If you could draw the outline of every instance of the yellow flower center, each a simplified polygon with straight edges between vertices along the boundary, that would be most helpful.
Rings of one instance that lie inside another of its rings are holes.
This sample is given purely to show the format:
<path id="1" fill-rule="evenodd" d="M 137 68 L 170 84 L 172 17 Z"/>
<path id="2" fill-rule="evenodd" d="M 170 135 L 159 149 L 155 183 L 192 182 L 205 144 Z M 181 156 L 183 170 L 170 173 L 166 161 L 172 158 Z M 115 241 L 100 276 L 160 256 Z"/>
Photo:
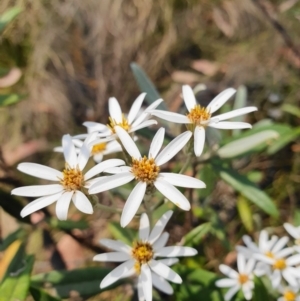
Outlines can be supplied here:
<path id="1" fill-rule="evenodd" d="M 145 182 L 148 184 L 153 184 L 153 183 L 156 179 L 158 175 L 160 170 L 159 166 L 156 165 L 155 160 L 151 158 L 149 160 L 145 155 L 144 157 L 140 159 L 136 159 L 132 158 L 132 166 L 131 171 L 134 175 L 136 180 L 140 181 Z"/>
<path id="2" fill-rule="evenodd" d="M 94 145 L 93 145 L 91 153 L 94 155 L 102 152 L 106 149 L 107 143 L 99 143 Z"/>
<path id="3" fill-rule="evenodd" d="M 270 251 L 267 251 L 265 254 L 266 256 L 270 258 L 274 258 L 274 254 Z"/>
<path id="4" fill-rule="evenodd" d="M 203 122 L 209 120 L 211 116 L 211 114 L 207 108 L 203 107 L 201 107 L 198 103 L 187 115 L 187 116 L 190 120 L 190 121 L 196 125 L 202 125 Z"/>
<path id="5" fill-rule="evenodd" d="M 154 252 L 151 244 L 147 242 L 137 241 L 135 242 L 134 242 L 132 250 L 132 256 L 136 261 L 134 266 L 137 273 L 138 274 L 140 274 L 141 265 L 147 263 L 153 258 Z"/>
<path id="6" fill-rule="evenodd" d="M 131 127 L 124 115 L 122 113 L 122 121 L 118 123 L 119 122 L 117 122 L 113 119 L 110 117 L 109 118 L 109 124 L 107 126 L 111 129 L 112 133 L 116 134 L 115 133 L 115 129 L 114 128 L 115 126 L 119 126 L 121 127 L 128 132 L 131 128 Z"/>
<path id="7" fill-rule="evenodd" d="M 284 300 L 289 301 L 295 301 L 296 299 L 296 295 L 293 291 L 287 290 L 286 292 L 285 290 L 284 296 L 283 294 Z"/>
<path id="8" fill-rule="evenodd" d="M 239 279 L 238 279 L 240 283 L 241 284 L 242 284 L 246 283 L 249 279 L 248 275 L 244 274 L 239 274 Z"/>
<path id="9" fill-rule="evenodd" d="M 64 186 L 65 190 L 70 191 L 79 190 L 84 184 L 84 177 L 81 170 L 77 167 L 78 168 L 71 168 L 66 162 L 65 169 L 62 171 L 63 175 L 63 179 L 60 179 L 60 183 Z"/>
<path id="10" fill-rule="evenodd" d="M 277 259 L 273 265 L 273 269 L 284 270 L 286 267 L 286 261 L 283 259 Z"/>

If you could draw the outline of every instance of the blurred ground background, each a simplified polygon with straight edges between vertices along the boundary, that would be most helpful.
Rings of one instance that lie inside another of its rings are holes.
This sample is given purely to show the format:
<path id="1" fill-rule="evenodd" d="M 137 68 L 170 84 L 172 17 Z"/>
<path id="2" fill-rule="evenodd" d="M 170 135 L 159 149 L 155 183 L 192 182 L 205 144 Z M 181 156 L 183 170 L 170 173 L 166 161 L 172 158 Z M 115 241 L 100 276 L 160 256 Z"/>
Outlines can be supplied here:
<path id="1" fill-rule="evenodd" d="M 130 62 L 137 62 L 148 74 L 171 109 L 176 110 L 180 105 L 181 84 L 195 85 L 202 82 L 209 87 L 202 102 L 208 102 L 218 93 L 228 86 L 237 87 L 242 84 L 247 87 L 249 104 L 258 106 L 259 111 L 253 115 L 256 121 L 267 118 L 297 126 L 300 119 L 281 111 L 281 106 L 288 103 L 299 106 L 300 96 L 300 1 L 290 0 L 257 1 L 253 0 L 105 0 L 67 0 L 63 1 L 23 0 L 0 0 L 0 14 L 10 7 L 18 5 L 24 10 L 5 30 L 0 37 L 0 65 L 4 68 L 14 68 L 23 75 L 16 84 L 8 88 L 0 86 L 0 91 L 13 91 L 27 95 L 25 100 L 14 106 L 1 108 L 0 119 L 0 143 L 6 165 L 13 166 L 23 160 L 48 164 L 55 167 L 58 156 L 52 153 L 52 148 L 60 143 L 61 136 L 66 133 L 73 135 L 84 132 L 83 122 L 89 120 L 107 122 L 107 101 L 110 96 L 115 96 L 124 108 L 128 108 L 139 92 L 130 69 Z M 263 180 L 265 187 L 274 182 L 273 196 L 279 196 L 278 203 L 297 203 L 299 193 L 300 145 L 295 142 L 273 157 L 254 159 L 252 168 L 268 170 Z M 87 256 L 84 248 L 68 235 L 60 233 L 54 239 L 59 242 L 56 247 L 65 261 L 62 265 L 72 268 L 83 265 Z M 99 212 L 89 219 L 93 228 L 78 234 L 97 242 L 97 231 L 105 229 L 105 222 L 109 214 Z M 15 229 L 14 219 L 1 212 L 1 237 L 5 236 Z M 216 184 L 218 201 L 224 193 L 221 182 Z M 46 264 L 37 268 L 40 272 L 51 268 Z M 235 206 L 225 201 L 218 207 Z M 68 251 L 73 245 L 73 255 Z M 54 256 L 51 248 L 49 257 Z M 233 192 L 227 191 L 227 196 Z M 37 231 L 37 235 L 44 235 Z"/>

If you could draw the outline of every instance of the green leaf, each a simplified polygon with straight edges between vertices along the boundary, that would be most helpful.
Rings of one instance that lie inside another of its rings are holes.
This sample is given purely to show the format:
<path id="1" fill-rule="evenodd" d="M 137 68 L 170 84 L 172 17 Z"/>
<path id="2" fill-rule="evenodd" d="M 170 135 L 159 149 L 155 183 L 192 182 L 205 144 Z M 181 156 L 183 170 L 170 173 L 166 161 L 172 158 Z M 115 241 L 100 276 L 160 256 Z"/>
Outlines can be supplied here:
<path id="1" fill-rule="evenodd" d="M 247 89 L 246 87 L 242 85 L 243 86 L 239 86 L 237 90 L 234 102 L 233 110 L 235 110 L 246 107 L 247 97 Z M 242 115 L 231 119 L 234 121 L 242 122 L 245 120 L 246 116 L 247 115 Z M 233 132 L 232 131 L 234 137 L 239 135 L 241 131 L 241 129 L 234 129 Z"/>
<path id="2" fill-rule="evenodd" d="M 242 175 L 231 169 L 223 168 L 219 166 L 215 166 L 217 170 L 219 170 L 220 177 L 237 191 L 239 192 L 250 201 L 257 205 L 257 206 L 270 215 L 276 217 L 278 216 L 278 211 L 274 203 L 268 195 L 257 187 L 254 183 L 249 180 L 246 176 Z"/>
<path id="3" fill-rule="evenodd" d="M 188 246 L 197 245 L 201 242 L 206 235 L 206 234 L 210 232 L 211 228 L 211 223 L 209 222 L 207 222 L 200 225 L 193 229 L 183 237 L 184 241 L 184 244 Z"/>
<path id="4" fill-rule="evenodd" d="M 6 106 L 11 105 L 17 103 L 23 99 L 24 97 L 23 95 L 13 94 L 0 94 L 0 106 Z"/>
<path id="5" fill-rule="evenodd" d="M 132 71 L 135 79 L 139 87 L 141 92 L 146 92 L 146 100 L 147 100 L 149 104 L 151 104 L 158 99 L 162 98 L 161 97 L 155 87 L 151 80 L 148 77 L 143 69 L 137 64 L 133 62 L 130 65 Z M 158 108 L 163 110 L 167 110 L 167 108 L 164 102 L 162 102 Z"/>
<path id="6" fill-rule="evenodd" d="M 239 139 L 236 140 L 227 144 L 219 149 L 217 153 L 221 158 L 232 158 L 243 155 L 253 150 L 257 147 L 273 139 L 277 139 L 279 136 L 277 132 L 275 131 L 270 130 L 266 130 L 258 133 L 256 133 L 250 136 Z"/>
<path id="7" fill-rule="evenodd" d="M 127 281 L 126 279 L 115 283 L 107 288 L 103 289 L 100 289 L 100 284 L 103 279 L 111 270 L 111 269 L 95 267 L 90 267 L 86 268 L 69 271 L 53 271 L 44 274 L 34 275 L 31 279 L 33 287 L 40 287 L 44 286 L 48 288 L 55 289 L 58 296 L 62 299 L 70 297 L 70 291 L 76 291 L 82 297 L 88 297 L 93 296 L 102 292 L 109 289 L 114 288 Z"/>
<path id="8" fill-rule="evenodd" d="M 252 232 L 253 231 L 253 227 L 252 212 L 248 202 L 244 197 L 240 196 L 238 199 L 237 204 L 237 208 L 242 222 L 244 226 L 248 232 Z"/>
<path id="9" fill-rule="evenodd" d="M 3 282 L 0 287 L 0 301 L 22 301 L 26 299 L 30 283 L 30 275 L 33 267 L 34 261 L 34 256 L 27 256 L 24 260 L 19 256 L 19 269 L 12 272 L 7 276 Z"/>
<path id="10" fill-rule="evenodd" d="M 259 277 L 255 277 L 254 281 L 255 285 L 254 290 L 254 294 L 253 301 L 266 301 L 270 300 L 270 296 L 262 281 Z"/>
<path id="11" fill-rule="evenodd" d="M 3 251 L 8 248 L 9 244 L 10 245 L 15 241 L 24 237 L 25 237 L 26 233 L 27 232 L 23 231 L 25 230 L 20 228 L 14 232 L 8 235 L 0 244 L 0 251 Z"/>
<path id="12" fill-rule="evenodd" d="M 129 245 L 132 245 L 133 242 L 136 238 L 136 231 L 131 230 L 133 229 L 126 228 L 122 228 L 119 223 L 114 222 L 110 222 L 108 226 L 110 231 L 114 237 L 114 238 L 122 241 Z"/>
<path id="13" fill-rule="evenodd" d="M 300 118 L 300 111 L 299 107 L 289 104 L 284 104 L 281 108 L 283 111 L 291 114 L 299 118 Z"/>
<path id="14" fill-rule="evenodd" d="M 23 205 L 21 205 L 20 201 L 13 196 L 8 193 L 4 192 L 5 191 L 0 190 L 0 205 L 6 212 L 20 221 L 24 223 L 26 223 L 31 224 L 29 216 L 27 216 L 24 218 L 23 219 L 20 215 L 21 210 L 23 209 Z"/>
<path id="15" fill-rule="evenodd" d="M 35 301 L 61 301 L 61 299 L 58 299 L 50 295 L 45 291 L 39 288 L 32 286 L 30 286 L 30 292 L 32 296 Z"/>
<path id="16" fill-rule="evenodd" d="M 58 218 L 51 218 L 46 220 L 51 227 L 56 228 L 62 230 L 69 230 L 78 229 L 83 230 L 88 228 L 89 226 L 88 222 L 84 220 L 75 221 L 71 220 L 62 221 L 57 219 Z"/>
<path id="17" fill-rule="evenodd" d="M 20 7 L 15 6 L 15 7 L 12 8 L 5 11 L 0 17 L 0 33 L 4 30 L 7 25 L 17 16 L 19 15 L 22 10 Z"/>
<path id="18" fill-rule="evenodd" d="M 293 223 L 294 226 L 300 226 L 300 211 L 299 209 L 295 209 L 297 210 L 294 210 Z"/>
<path id="19" fill-rule="evenodd" d="M 276 139 L 276 141 L 272 141 L 274 142 L 268 147 L 267 153 L 271 155 L 274 154 L 288 144 L 296 139 L 300 134 L 300 127 L 296 127 L 298 128 L 292 129 L 280 137 L 280 139 Z"/>

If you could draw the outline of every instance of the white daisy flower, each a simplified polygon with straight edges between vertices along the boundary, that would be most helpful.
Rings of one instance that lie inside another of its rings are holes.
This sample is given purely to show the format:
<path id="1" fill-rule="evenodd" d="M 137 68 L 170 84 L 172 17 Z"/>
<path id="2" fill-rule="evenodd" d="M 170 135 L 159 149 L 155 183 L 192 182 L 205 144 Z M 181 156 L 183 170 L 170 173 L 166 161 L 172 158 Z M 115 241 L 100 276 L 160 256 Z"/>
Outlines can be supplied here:
<path id="1" fill-rule="evenodd" d="M 156 120 L 148 120 L 152 116 L 148 111 L 153 110 L 164 100 L 159 99 L 154 102 L 147 108 L 142 112 L 140 114 L 141 107 L 145 97 L 146 93 L 141 93 L 137 98 L 132 105 L 130 110 L 127 116 L 122 112 L 120 105 L 116 98 L 113 97 L 109 98 L 108 105 L 109 112 L 110 116 L 108 125 L 103 124 L 94 122 L 86 122 L 82 124 L 88 128 L 88 132 L 94 131 L 98 131 L 98 137 L 106 137 L 115 136 L 115 126 L 123 127 L 122 128 L 129 133 L 132 133 L 138 130 L 158 123 Z M 75 138 L 83 139 L 88 134 L 83 134 L 75 136 Z"/>
<path id="2" fill-rule="evenodd" d="M 88 189 L 91 184 L 97 179 L 90 179 L 108 168 L 123 165 L 125 161 L 118 159 L 108 160 L 98 164 L 84 174 L 83 170 L 87 163 L 90 156 L 90 151 L 88 146 L 91 138 L 91 134 L 84 142 L 77 157 L 74 144 L 70 135 L 64 135 L 62 139 L 63 151 L 66 163 L 62 172 L 43 165 L 32 163 L 22 163 L 17 166 L 18 170 L 35 177 L 52 181 L 57 182 L 57 184 L 27 186 L 13 189 L 11 193 L 15 195 L 30 197 L 39 197 L 24 207 L 20 215 L 24 217 L 49 205 L 57 201 L 56 206 L 56 213 L 59 220 L 67 220 L 68 209 L 71 201 L 72 200 L 77 209 L 85 213 L 89 214 L 93 213 L 93 207 L 86 195 L 84 189 Z"/>
<path id="3" fill-rule="evenodd" d="M 96 139 L 89 143 L 89 148 L 91 149 L 90 153 L 96 163 L 100 163 L 103 159 L 104 156 L 107 155 L 118 152 L 122 151 L 122 148 L 120 144 L 115 140 L 112 141 L 107 139 Z M 73 142 L 76 148 L 76 153 L 78 154 L 84 142 L 78 139 L 72 139 Z M 56 152 L 63 152 L 63 147 L 55 147 L 54 150 Z"/>
<path id="4" fill-rule="evenodd" d="M 293 255 L 287 258 L 285 258 L 293 253 L 293 248 L 283 248 L 286 244 L 288 242 L 288 238 L 284 237 L 277 242 L 270 252 L 268 252 L 265 254 L 255 254 L 252 256 L 259 261 L 270 266 L 265 270 L 265 274 L 269 276 L 273 287 L 276 288 L 280 285 L 282 278 L 286 280 L 289 285 L 293 287 L 297 287 L 298 283 L 297 278 L 300 278 L 299 269 L 294 267 L 300 264 L 300 254 Z M 263 264 L 262 268 L 266 266 Z"/>
<path id="5" fill-rule="evenodd" d="M 147 214 L 143 213 L 140 220 L 139 239 L 130 246 L 120 241 L 116 241 L 109 239 L 101 239 L 100 244 L 115 251 L 97 255 L 92 259 L 96 261 L 124 262 L 108 274 L 101 282 L 100 288 L 104 288 L 110 285 L 120 279 L 134 275 L 138 275 L 138 289 L 139 301 L 152 301 L 152 285 L 167 294 L 173 294 L 173 288 L 166 280 L 176 283 L 182 283 L 181 277 L 168 267 L 177 262 L 178 258 L 169 258 L 157 260 L 156 257 L 166 257 L 193 256 L 197 254 L 196 250 L 190 247 L 174 246 L 165 247 L 167 241 L 169 236 L 167 232 L 163 232 L 166 225 L 172 215 L 173 211 L 168 211 L 158 220 L 151 232 L 149 221 Z"/>
<path id="6" fill-rule="evenodd" d="M 211 115 L 219 109 L 236 91 L 234 88 L 229 88 L 223 91 L 212 100 L 207 107 L 203 107 L 197 103 L 193 91 L 190 86 L 184 85 L 182 88 L 182 92 L 184 101 L 189 113 L 186 115 L 160 110 L 155 110 L 151 111 L 151 114 L 168 121 L 182 124 L 186 124 L 188 129 L 194 133 L 194 152 L 196 156 L 201 156 L 204 147 L 205 137 L 205 129 L 207 126 L 219 129 L 243 129 L 252 127 L 249 123 L 230 121 L 223 121 L 258 110 L 256 107 L 248 107 L 239 109 L 212 117 Z"/>
<path id="7" fill-rule="evenodd" d="M 298 293 L 299 291 L 299 287 L 283 287 L 285 288 L 279 287 L 279 290 L 282 295 L 282 296 L 277 299 L 277 301 L 300 301 L 300 297 Z"/>
<path id="8" fill-rule="evenodd" d="M 288 223 L 284 223 L 284 225 L 283 225 L 285 229 L 295 240 L 295 244 L 298 246 L 300 246 L 300 226 L 296 227 L 295 227 L 292 225 Z"/>
<path id="9" fill-rule="evenodd" d="M 252 297 L 252 292 L 254 285 L 253 279 L 254 279 L 253 271 L 255 264 L 255 259 L 251 258 L 247 261 L 243 254 L 239 253 L 237 256 L 237 264 L 238 272 L 234 270 L 230 267 L 226 265 L 221 264 L 219 268 L 222 273 L 230 278 L 221 279 L 216 281 L 216 286 L 223 288 L 230 288 L 225 295 L 225 300 L 227 301 L 231 300 L 234 295 L 241 289 L 246 300 L 250 300 Z"/>
<path id="10" fill-rule="evenodd" d="M 184 175 L 172 173 L 164 173 L 160 172 L 160 166 L 166 163 L 172 158 L 183 148 L 190 138 L 192 133 L 188 131 L 180 135 L 173 140 L 159 153 L 163 143 L 165 131 L 164 128 L 160 128 L 154 137 L 149 150 L 148 156 L 142 157 L 135 143 L 126 131 L 122 128 L 117 126 L 115 129 L 117 134 L 128 154 L 132 157 L 132 161 L 131 165 L 118 168 L 111 172 L 116 174 L 101 179 L 95 182 L 89 189 L 89 194 L 95 194 L 123 185 L 135 179 L 139 182 L 136 185 L 126 201 L 121 217 L 121 226 L 124 227 L 131 221 L 138 209 L 145 195 L 147 189 L 155 188 L 163 194 L 168 199 L 183 210 L 190 210 L 190 204 L 186 197 L 174 186 L 193 188 L 205 188 L 206 186 L 203 182 L 195 178 Z"/>

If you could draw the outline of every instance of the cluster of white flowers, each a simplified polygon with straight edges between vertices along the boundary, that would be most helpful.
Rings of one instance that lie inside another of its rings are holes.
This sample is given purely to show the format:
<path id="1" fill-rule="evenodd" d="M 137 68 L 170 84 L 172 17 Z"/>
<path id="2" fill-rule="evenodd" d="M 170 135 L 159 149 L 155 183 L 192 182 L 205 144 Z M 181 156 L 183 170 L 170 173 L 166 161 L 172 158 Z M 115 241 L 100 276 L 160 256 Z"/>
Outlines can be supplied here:
<path id="1" fill-rule="evenodd" d="M 270 239 L 267 230 L 260 231 L 259 239 L 257 244 L 247 235 L 243 236 L 243 241 L 246 246 L 237 246 L 237 264 L 238 272 L 225 265 L 220 265 L 221 272 L 229 277 L 228 279 L 217 280 L 216 285 L 219 287 L 230 287 L 225 296 L 225 300 L 228 301 L 241 289 L 246 299 L 249 300 L 252 298 L 252 293 L 254 286 L 254 276 L 268 278 L 272 287 L 280 296 L 277 301 L 300 301 L 300 296 L 299 292 L 300 288 L 300 250 L 299 246 L 300 232 L 300 227 L 295 227 L 285 222 L 284 227 L 289 234 L 295 239 L 295 244 L 289 247 L 287 245 L 290 239 L 286 236 L 280 238 L 274 234 Z"/>
<path id="2" fill-rule="evenodd" d="M 59 219 L 66 221 L 71 200 L 78 210 L 88 214 L 93 213 L 93 207 L 90 200 L 92 195 L 118 187 L 135 180 L 136 184 L 129 196 L 123 209 L 120 221 L 122 227 L 127 226 L 136 214 L 146 195 L 151 197 L 156 189 L 167 199 L 183 210 L 190 210 L 191 206 L 187 198 L 175 186 L 190 188 L 205 188 L 205 183 L 198 179 L 186 175 L 161 171 L 163 165 L 169 161 L 187 145 L 194 146 L 194 153 L 197 157 L 202 154 L 205 142 L 205 130 L 207 126 L 222 129 L 238 129 L 251 128 L 250 124 L 242 122 L 224 121 L 228 119 L 254 111 L 256 107 L 248 107 L 211 117 L 236 91 L 232 88 L 227 89 L 214 98 L 206 108 L 197 104 L 193 91 L 190 86 L 183 86 L 183 98 L 188 110 L 187 116 L 156 109 L 163 100 L 159 99 L 142 111 L 142 106 L 145 96 L 145 92 L 138 96 L 127 115 L 123 113 L 118 101 L 114 98 L 110 98 L 108 103 L 110 116 L 108 125 L 94 122 L 84 122 L 88 133 L 75 136 L 64 135 L 62 139 L 62 147 L 58 147 L 54 151 L 63 152 L 66 164 L 62 172 L 49 167 L 33 163 L 22 163 L 17 166 L 19 170 L 29 175 L 55 182 L 54 184 L 21 187 L 13 190 L 11 194 L 29 197 L 38 197 L 24 208 L 21 213 L 22 218 L 55 202 L 56 202 L 56 214 Z M 152 285 L 168 294 L 172 293 L 173 289 L 165 279 L 180 284 L 181 278 L 168 267 L 176 262 L 178 258 L 157 260 L 156 257 L 171 257 L 196 255 L 197 250 L 186 247 L 165 247 L 169 235 L 162 232 L 173 212 L 169 211 L 160 218 L 150 234 L 150 225 L 148 217 L 145 213 L 141 215 L 139 239 L 130 247 L 120 242 L 102 238 L 101 244 L 117 252 L 96 255 L 94 259 L 98 261 L 126 261 L 108 275 L 101 283 L 101 287 L 105 287 L 119 279 L 136 273 L 138 277 L 137 286 L 140 300 L 152 301 Z M 186 124 L 187 130 L 175 138 L 161 150 L 164 141 L 165 129 L 161 128 L 156 132 L 149 149 L 148 156 L 142 155 L 136 144 L 135 131 L 158 123 L 151 116 L 156 116 L 177 123 Z M 120 151 L 124 153 L 126 160 L 112 159 L 102 161 L 105 155 Z M 252 288 L 251 280 L 242 278 L 245 295 L 249 296 Z M 240 258 L 240 266 L 246 276 L 252 269 L 252 260 L 245 265 Z M 88 171 L 83 171 L 88 161 L 93 156 L 97 164 Z M 235 287 L 231 294 L 237 291 Z"/>

